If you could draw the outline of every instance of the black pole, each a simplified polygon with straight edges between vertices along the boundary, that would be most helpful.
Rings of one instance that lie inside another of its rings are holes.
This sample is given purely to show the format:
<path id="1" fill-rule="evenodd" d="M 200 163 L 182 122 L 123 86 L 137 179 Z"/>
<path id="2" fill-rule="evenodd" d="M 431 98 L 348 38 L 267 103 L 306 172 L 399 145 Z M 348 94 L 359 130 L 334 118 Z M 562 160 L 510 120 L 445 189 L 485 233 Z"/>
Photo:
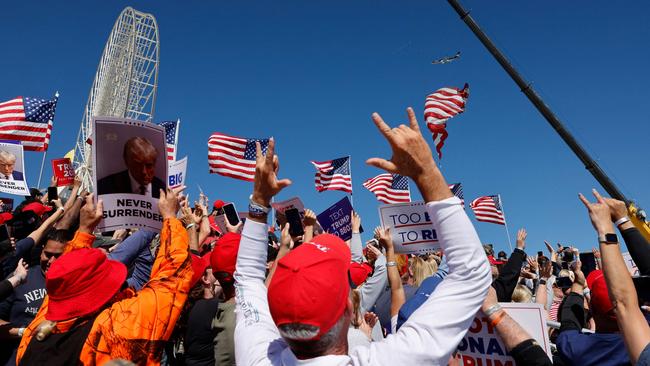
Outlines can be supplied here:
<path id="1" fill-rule="evenodd" d="M 481 42 L 496 59 L 514 81 L 533 104 L 582 162 L 586 168 L 602 186 L 607 192 L 612 197 L 629 203 L 629 201 L 610 179 L 601 168 L 589 155 L 586 151 L 576 140 L 534 90 L 531 83 L 526 82 L 524 79 L 511 64 L 505 56 L 494 44 L 457 0 L 448 0 L 449 3 Z"/>

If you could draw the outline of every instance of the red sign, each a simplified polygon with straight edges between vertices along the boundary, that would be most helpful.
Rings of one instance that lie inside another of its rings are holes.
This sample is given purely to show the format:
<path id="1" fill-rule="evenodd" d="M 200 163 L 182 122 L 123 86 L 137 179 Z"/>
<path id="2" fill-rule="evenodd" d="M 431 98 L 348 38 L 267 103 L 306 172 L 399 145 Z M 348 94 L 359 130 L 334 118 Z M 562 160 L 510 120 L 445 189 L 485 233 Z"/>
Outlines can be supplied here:
<path id="1" fill-rule="evenodd" d="M 74 183 L 75 171 L 69 158 L 62 158 L 58 159 L 52 159 L 52 168 L 54 175 L 57 179 L 57 186 L 68 186 Z"/>

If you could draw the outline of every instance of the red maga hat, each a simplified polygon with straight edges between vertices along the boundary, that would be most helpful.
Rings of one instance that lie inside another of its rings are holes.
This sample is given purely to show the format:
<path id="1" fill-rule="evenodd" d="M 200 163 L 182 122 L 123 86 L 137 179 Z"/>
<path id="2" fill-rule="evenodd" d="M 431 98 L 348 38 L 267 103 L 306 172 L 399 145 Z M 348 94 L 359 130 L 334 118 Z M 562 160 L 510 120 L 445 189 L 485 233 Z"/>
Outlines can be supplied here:
<path id="1" fill-rule="evenodd" d="M 193 271 L 193 275 L 191 281 L 190 288 L 194 287 L 199 280 L 200 280 L 203 275 L 205 271 L 209 266 L 209 262 L 201 257 L 195 254 L 191 254 L 191 263 Z"/>
<path id="2" fill-rule="evenodd" d="M 268 301 L 271 314 L 277 326 L 296 323 L 314 326 L 318 328 L 318 334 L 312 339 L 320 339 L 340 318 L 344 312 L 347 305 L 350 288 L 348 277 L 351 259 L 350 251 L 344 241 L 332 234 L 322 234 L 294 249 L 277 262 L 277 267 L 268 289 Z"/>
<path id="3" fill-rule="evenodd" d="M 33 211 L 36 215 L 41 216 L 47 212 L 52 211 L 53 208 L 51 206 L 47 206 L 42 204 L 38 202 L 32 202 L 23 207 L 22 212 L 29 211 Z"/>
<path id="4" fill-rule="evenodd" d="M 595 316 L 599 316 L 611 319 L 611 320 L 616 321 L 615 315 L 613 311 L 614 307 L 610 299 L 605 279 L 602 270 L 594 270 L 586 277 L 587 284 L 591 292 L 591 308 L 592 312 Z"/>
<path id="5" fill-rule="evenodd" d="M 350 278 L 354 285 L 358 287 L 366 281 L 369 275 L 373 272 L 373 268 L 367 263 L 363 263 L 351 262 L 349 271 L 350 273 Z"/>
<path id="6" fill-rule="evenodd" d="M 211 254 L 210 260 L 213 272 L 214 273 L 220 272 L 229 274 L 226 278 L 231 278 L 235 270 L 240 241 L 241 239 L 241 234 L 235 233 L 225 233 L 217 242 Z"/>
<path id="7" fill-rule="evenodd" d="M 52 264 L 46 275 L 46 288 L 49 299 L 48 309 L 45 318 L 51 321 L 62 321 L 91 314 L 97 311 L 116 295 L 127 277 L 127 270 L 125 265 L 120 262 L 108 259 L 101 250 L 88 248 L 75 250 L 60 257 Z"/>

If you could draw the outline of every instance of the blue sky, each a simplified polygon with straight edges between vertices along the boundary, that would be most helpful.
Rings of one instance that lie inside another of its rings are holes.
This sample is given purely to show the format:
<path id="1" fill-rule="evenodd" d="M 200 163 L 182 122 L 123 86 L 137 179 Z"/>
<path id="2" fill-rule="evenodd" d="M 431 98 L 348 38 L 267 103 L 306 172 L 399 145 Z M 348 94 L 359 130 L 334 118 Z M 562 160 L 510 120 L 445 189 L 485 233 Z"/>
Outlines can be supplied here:
<path id="1" fill-rule="evenodd" d="M 61 93 L 45 175 L 50 176 L 49 159 L 59 157 L 74 146 L 87 97 L 104 44 L 120 11 L 127 5 L 155 14 L 160 30 L 161 48 L 156 120 L 182 118 L 179 157 L 189 155 L 189 193 L 197 198 L 199 183 L 210 197 L 233 201 L 244 211 L 253 184 L 208 174 L 206 141 L 214 131 L 240 136 L 277 138 L 282 174 L 295 182 L 279 199 L 298 195 L 318 213 L 344 196 L 342 192 L 315 192 L 311 161 L 351 155 L 355 205 L 368 229 L 378 223 L 377 201 L 360 183 L 381 172 L 363 163 L 370 156 L 389 156 L 389 148 L 372 124 L 369 116 L 376 110 L 393 126 L 406 121 L 405 108 L 412 105 L 422 121 L 424 96 L 442 86 L 472 86 L 466 112 L 448 123 L 449 138 L 443 152 L 442 169 L 449 182 L 463 182 L 466 201 L 485 194 L 502 194 L 513 243 L 517 227 L 528 228 L 530 254 L 542 249 L 544 239 L 589 249 L 596 244 L 595 235 L 577 195 L 599 186 L 445 1 L 331 1 L 327 2 L 269 1 L 230 2 L 214 1 L 168 1 L 40 2 L 29 1 L 5 3 L 0 19 L 4 50 L 0 59 L 0 101 L 19 95 L 49 97 L 58 89 Z M 528 80 L 627 196 L 650 208 L 647 138 L 650 134 L 647 109 L 650 54 L 646 48 L 650 37 L 650 3 L 638 1 L 624 4 L 605 1 L 577 2 L 554 1 L 538 2 L 465 0 L 464 5 Z M 504 227 L 485 223 L 475 224 L 482 240 L 507 250 Z M 42 154 L 27 152 L 27 177 L 35 184 Z M 462 59 L 447 65 L 430 65 L 430 60 L 462 51 Z"/>

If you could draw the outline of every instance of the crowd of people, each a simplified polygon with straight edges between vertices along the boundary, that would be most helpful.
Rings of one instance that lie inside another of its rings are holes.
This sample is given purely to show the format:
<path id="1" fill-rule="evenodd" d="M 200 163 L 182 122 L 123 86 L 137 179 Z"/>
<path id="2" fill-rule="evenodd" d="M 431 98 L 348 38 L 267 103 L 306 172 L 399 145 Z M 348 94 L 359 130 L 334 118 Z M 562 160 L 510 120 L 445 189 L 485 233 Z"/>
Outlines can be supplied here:
<path id="1" fill-rule="evenodd" d="M 392 128 L 376 113 L 371 118 L 392 149 L 391 159 L 370 158 L 367 164 L 409 177 L 417 186 L 439 239 L 440 249 L 417 255 L 397 254 L 388 228 L 377 227 L 364 245 L 361 233 L 361 217 L 354 212 L 351 222 L 352 238 L 347 242 L 332 234 L 321 233 L 313 210 L 305 210 L 302 235 L 292 236 L 286 221 L 279 215 L 278 235 L 269 221 L 271 200 L 292 182 L 278 177 L 279 158 L 274 154 L 275 141 L 271 139 L 265 154 L 258 143 L 254 184 L 247 219 L 234 225 L 225 220 L 226 231 L 218 226 L 215 217 L 223 214 L 223 200 L 209 205 L 205 195 L 191 205 L 180 189 L 159 189 L 158 208 L 164 224 L 160 233 L 135 229 L 100 233 L 95 229 L 103 217 L 103 206 L 75 180 L 65 201 L 48 199 L 36 190 L 10 214 L 0 214 L 0 221 L 9 228 L 10 237 L 0 242 L 2 277 L 0 284 L 0 364 L 13 365 L 464 365 L 457 349 L 478 313 L 482 313 L 517 365 L 650 365 L 647 277 L 650 273 L 650 245 L 628 218 L 625 203 L 593 193 L 595 201 L 579 196 L 595 229 L 593 255 L 596 267 L 585 276 L 577 248 L 547 245 L 548 253 L 526 254 L 526 229 L 518 230 L 515 251 L 494 253 L 493 245 L 482 244 L 459 199 L 452 194 L 420 130 L 412 109 L 407 110 L 409 124 Z M 551 355 L 501 305 L 510 302 L 541 304 L 547 319 L 547 332 L 553 345 Z M 632 278 L 622 256 L 615 229 L 619 231 L 642 276 Z"/>

